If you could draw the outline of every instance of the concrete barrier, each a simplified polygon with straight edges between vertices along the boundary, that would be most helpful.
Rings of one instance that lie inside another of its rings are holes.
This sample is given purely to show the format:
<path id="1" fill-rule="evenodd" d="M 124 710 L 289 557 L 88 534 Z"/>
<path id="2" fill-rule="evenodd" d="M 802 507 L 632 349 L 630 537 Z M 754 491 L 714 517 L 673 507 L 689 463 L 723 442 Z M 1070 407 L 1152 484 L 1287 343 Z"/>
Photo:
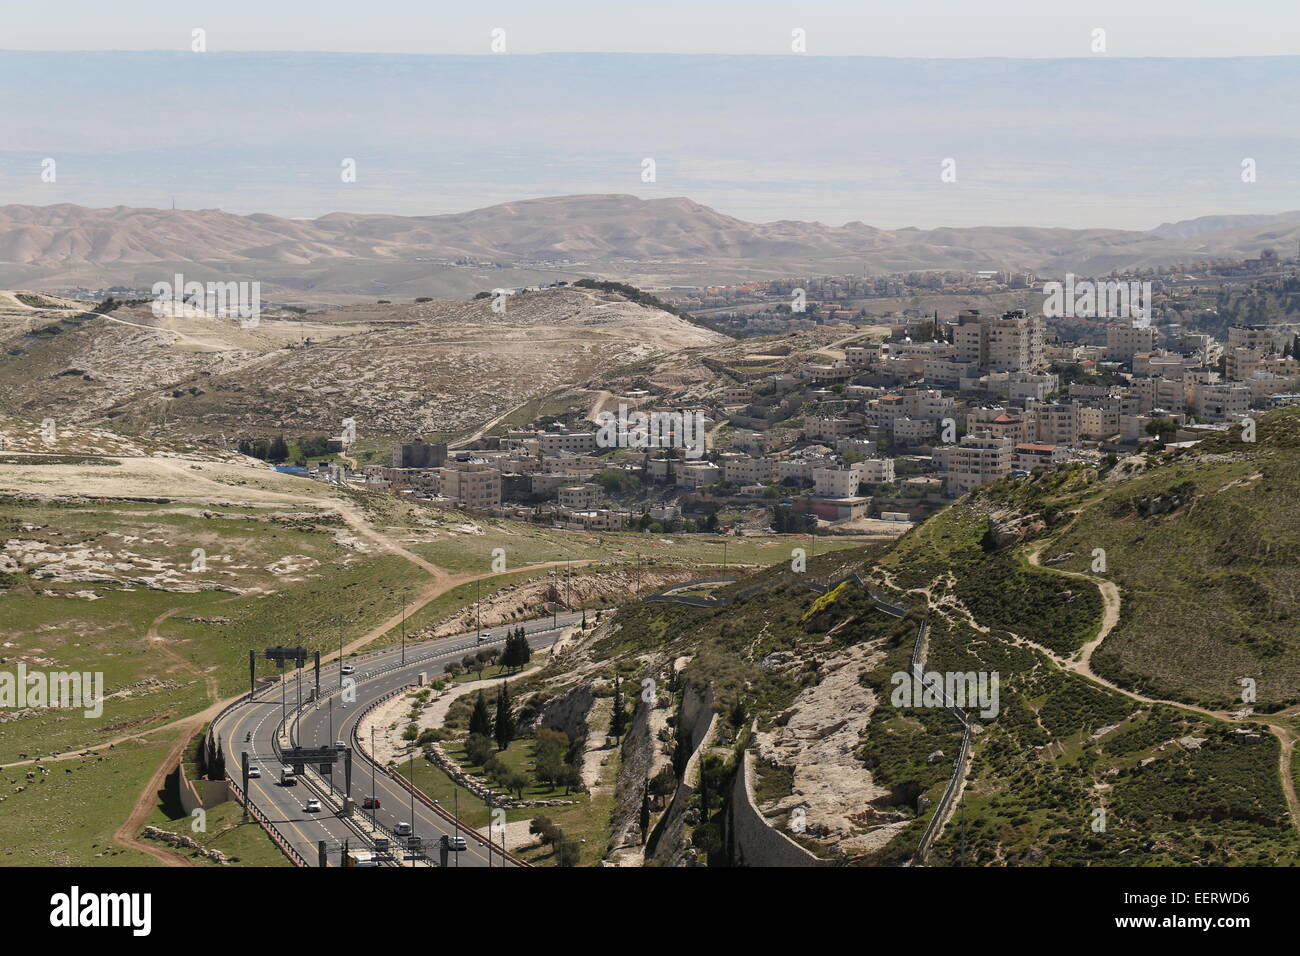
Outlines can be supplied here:
<path id="1" fill-rule="evenodd" d="M 746 748 L 732 786 L 730 810 L 728 816 L 728 833 L 735 865 L 757 867 L 816 867 L 837 865 L 834 860 L 820 858 L 771 825 L 758 809 L 753 787 L 754 769 L 752 751 Z"/>

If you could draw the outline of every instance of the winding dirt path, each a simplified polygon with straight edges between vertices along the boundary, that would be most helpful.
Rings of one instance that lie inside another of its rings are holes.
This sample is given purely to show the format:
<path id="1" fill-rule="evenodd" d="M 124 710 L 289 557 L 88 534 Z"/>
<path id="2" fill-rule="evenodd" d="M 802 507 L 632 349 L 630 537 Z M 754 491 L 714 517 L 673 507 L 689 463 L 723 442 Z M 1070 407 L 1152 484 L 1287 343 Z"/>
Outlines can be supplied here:
<path id="1" fill-rule="evenodd" d="M 1052 657 L 1061 667 L 1137 701 L 1149 704 L 1162 704 L 1190 711 L 1217 721 L 1236 722 L 1234 715 L 1226 711 L 1216 711 L 1183 702 L 1152 698 L 1128 690 L 1097 674 L 1091 667 L 1091 656 L 1118 624 L 1121 601 L 1119 588 L 1114 582 L 1088 574 L 1043 566 L 1040 557 L 1049 544 L 1059 536 L 1055 535 L 1036 544 L 1025 552 L 1026 561 L 1035 568 L 1091 582 L 1100 589 L 1104 603 L 1103 620 L 1096 636 L 1080 648 L 1075 657 L 1064 659 L 1031 641 L 1020 639 Z M 1300 797 L 1297 793 L 1293 772 L 1294 736 L 1290 727 L 1279 721 L 1286 719 L 1280 715 L 1251 714 L 1250 719 L 1267 726 L 1280 743 L 1278 772 L 1294 830 L 1300 833 Z"/>

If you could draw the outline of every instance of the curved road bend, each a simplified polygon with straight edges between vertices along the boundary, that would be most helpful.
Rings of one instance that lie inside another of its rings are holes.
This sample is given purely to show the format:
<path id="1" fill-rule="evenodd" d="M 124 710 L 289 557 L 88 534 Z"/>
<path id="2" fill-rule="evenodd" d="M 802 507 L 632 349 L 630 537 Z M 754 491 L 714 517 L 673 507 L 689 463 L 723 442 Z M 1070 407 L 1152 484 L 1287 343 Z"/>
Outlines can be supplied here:
<path id="1" fill-rule="evenodd" d="M 250 765 L 261 768 L 262 777 L 249 779 L 249 797 L 302 857 L 315 867 L 318 857 L 318 841 L 324 840 L 330 848 L 329 865 L 338 865 L 338 847 L 345 839 L 358 849 L 366 845 L 346 821 L 332 813 L 327 799 L 321 812 L 309 813 L 302 808 L 316 794 L 303 781 L 294 787 L 279 786 L 281 764 L 275 753 L 275 736 L 283 714 L 279 685 L 260 687 L 256 699 L 239 704 L 218 722 L 217 730 L 231 778 L 240 780 L 240 752 L 249 751 Z M 338 662 L 321 666 L 321 701 L 317 707 L 305 706 L 296 723 L 296 742 L 303 747 L 327 746 L 340 739 L 352 747 L 352 735 L 360 715 L 371 702 L 413 682 L 422 671 L 432 679 L 447 662 L 459 660 L 469 649 L 503 644 L 507 626 L 498 626 L 492 631 L 494 639 L 479 645 L 473 631 L 406 646 L 406 665 L 401 664 L 401 645 L 346 659 L 355 669 L 356 702 L 348 704 L 341 701 Z M 436 861 L 438 838 L 458 832 L 466 839 L 467 850 L 453 856 L 452 865 L 489 866 L 487 845 L 474 829 L 461 829 L 416 800 L 415 819 L 411 819 L 411 795 L 379 767 L 373 768 L 374 789 L 382 807 L 373 813 L 359 808 L 371 791 L 372 764 L 354 747 L 352 790 L 357 815 L 373 816 L 391 831 L 398 822 L 412 822 L 414 834 L 422 838 L 426 854 Z M 535 650 L 551 646 L 562 630 L 582 621 L 582 611 L 549 617 L 523 623 Z M 290 725 L 295 725 L 294 708 L 297 701 L 297 676 L 292 676 L 284 687 Z M 303 699 L 314 682 L 311 666 L 302 671 Z M 339 764 L 334 774 L 338 788 L 344 784 L 343 769 Z M 490 865 L 501 865 L 501 858 L 494 853 Z M 329 699 L 334 700 L 331 730 Z"/>

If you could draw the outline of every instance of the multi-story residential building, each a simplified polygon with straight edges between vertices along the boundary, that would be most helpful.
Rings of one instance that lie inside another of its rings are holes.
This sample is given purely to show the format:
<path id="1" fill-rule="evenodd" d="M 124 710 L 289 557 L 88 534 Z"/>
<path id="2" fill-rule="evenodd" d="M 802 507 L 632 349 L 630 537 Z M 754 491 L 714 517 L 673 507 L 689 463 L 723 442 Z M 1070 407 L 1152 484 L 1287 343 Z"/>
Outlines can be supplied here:
<path id="1" fill-rule="evenodd" d="M 502 473 L 491 465 L 475 462 L 453 462 L 442 468 L 434 469 L 434 473 L 438 476 L 438 495 L 454 500 L 459 505 L 474 508 L 492 508 L 500 505 L 502 498 Z"/>
<path id="2" fill-rule="evenodd" d="M 1095 406 L 1091 405 L 1077 405 L 1079 435 L 1084 438 L 1100 441 L 1116 435 L 1119 430 L 1120 409 L 1118 403 L 1108 405 Z"/>
<path id="3" fill-rule="evenodd" d="M 1214 422 L 1223 422 L 1234 421 L 1246 416 L 1250 410 L 1251 391 L 1248 386 L 1238 383 L 1209 383 L 1195 387 L 1192 404 L 1196 415 Z"/>
<path id="4" fill-rule="evenodd" d="M 869 424 L 888 427 L 894 419 L 905 417 L 907 413 L 905 400 L 903 396 L 895 394 L 886 394 L 867 403 L 866 410 L 866 419 Z"/>
<path id="5" fill-rule="evenodd" d="M 694 489 L 716 484 L 722 480 L 722 469 L 717 465 L 711 462 L 688 461 L 680 464 L 678 471 L 678 484 Z"/>
<path id="6" fill-rule="evenodd" d="M 1074 404 L 1040 404 L 1035 406 L 1037 442 L 1056 445 L 1072 446 L 1078 443 L 1080 433 L 1078 411 Z"/>
<path id="7" fill-rule="evenodd" d="M 541 433 L 537 436 L 541 453 L 548 457 L 557 455 L 563 452 L 576 453 L 584 453 L 594 451 L 596 447 L 596 437 L 594 432 L 579 432 L 547 432 Z"/>
<path id="8" fill-rule="evenodd" d="M 869 459 L 858 462 L 854 465 L 859 471 L 862 483 L 875 484 L 895 481 L 895 460 L 890 458 L 882 458 L 880 459 Z"/>
<path id="9" fill-rule="evenodd" d="M 859 431 L 864 427 L 863 422 L 853 418 L 835 418 L 809 417 L 807 421 L 804 430 L 805 437 L 812 441 L 828 441 L 833 442 Z"/>
<path id="10" fill-rule="evenodd" d="M 738 485 L 769 484 L 775 479 L 776 467 L 775 461 L 771 458 L 734 454 L 724 454 L 718 458 L 724 480 Z"/>
<path id="11" fill-rule="evenodd" d="M 1133 360 L 1135 354 L 1150 353 L 1155 350 L 1159 339 L 1158 330 L 1152 326 L 1137 327 L 1130 324 L 1125 324 L 1108 326 L 1106 330 L 1106 359 L 1129 365 Z"/>
<path id="12" fill-rule="evenodd" d="M 1051 394 L 1059 389 L 1059 376 L 1049 373 L 1014 372 L 1009 374 L 1006 383 L 1006 394 L 1011 401 L 1021 401 L 1032 400 L 1038 402 L 1044 401 Z"/>
<path id="13" fill-rule="evenodd" d="M 787 479 L 804 480 L 811 478 L 814 463 L 806 458 L 797 458 L 793 459 L 781 459 L 776 461 L 776 479 L 781 482 Z"/>
<path id="14" fill-rule="evenodd" d="M 956 362 L 975 364 L 982 372 L 1001 371 L 1037 371 L 1044 366 L 1043 349 L 1044 322 L 1041 316 L 1029 314 L 1021 310 L 1007 312 L 1002 317 L 983 316 L 976 310 L 966 310 L 959 314 L 956 324 L 951 325 Z"/>
<path id="15" fill-rule="evenodd" d="M 812 472 L 816 494 L 821 497 L 840 498 L 855 497 L 862 480 L 861 463 L 844 468 L 814 468 Z"/>
<path id="16" fill-rule="evenodd" d="M 1273 332 L 1266 326 L 1231 326 L 1228 331 L 1228 343 L 1224 350 L 1225 374 L 1228 379 L 1239 380 L 1248 377 L 1256 368 L 1260 362 L 1275 351 Z"/>
<path id="17" fill-rule="evenodd" d="M 1015 446 L 1015 467 L 1020 470 L 1031 471 L 1037 467 L 1054 468 L 1068 458 L 1067 450 L 1059 446 L 1039 443 L 1020 443 Z"/>
<path id="18" fill-rule="evenodd" d="M 574 511 L 585 511 L 597 509 L 604 503 L 604 492 L 600 485 L 592 483 L 586 483 L 579 485 L 561 486 L 558 493 L 558 502 L 561 508 Z"/>
<path id="19" fill-rule="evenodd" d="M 1184 377 L 1187 361 L 1182 355 L 1174 353 L 1159 352 L 1157 353 L 1137 353 L 1132 358 L 1132 370 L 1134 377 L 1151 377 L 1180 380 Z"/>
<path id="20" fill-rule="evenodd" d="M 895 441 L 901 444 L 908 445 L 922 444 L 934 438 L 938 431 L 938 424 L 935 420 L 904 417 L 894 419 L 890 425 L 892 435 Z"/>
<path id="21" fill-rule="evenodd" d="M 882 354 L 882 345 L 880 343 L 861 346 L 849 346 L 844 349 L 846 363 L 850 368 L 861 370 L 873 367 L 879 360 Z"/>
<path id="22" fill-rule="evenodd" d="M 945 492 L 951 495 L 959 495 L 1005 476 L 1013 469 L 1016 442 L 1008 438 L 997 438 L 990 435 L 975 435 L 967 434 L 957 444 L 935 447 L 933 455 L 933 462 L 942 475 Z"/>

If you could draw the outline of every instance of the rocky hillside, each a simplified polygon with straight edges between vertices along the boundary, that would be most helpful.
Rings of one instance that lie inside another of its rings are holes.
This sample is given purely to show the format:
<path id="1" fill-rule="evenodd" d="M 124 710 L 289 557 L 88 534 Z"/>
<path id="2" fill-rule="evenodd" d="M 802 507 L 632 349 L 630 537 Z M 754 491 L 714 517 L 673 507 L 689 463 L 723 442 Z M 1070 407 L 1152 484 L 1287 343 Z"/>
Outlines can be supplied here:
<path id="1" fill-rule="evenodd" d="M 622 820 L 614 853 L 663 864 L 762 865 L 766 850 L 735 829 L 733 780 L 748 750 L 757 813 L 817 858 L 860 865 L 1293 864 L 1300 860 L 1300 815 L 1292 753 L 1300 725 L 1300 632 L 1294 623 L 1300 412 L 1288 410 L 1261 417 L 1257 443 L 1242 442 L 1238 428 L 1185 450 L 999 482 L 959 501 L 890 546 L 817 557 L 802 574 L 780 565 L 712 592 L 718 605 L 628 604 L 584 649 L 584 666 L 552 677 L 551 693 L 578 681 L 655 681 L 659 696 L 634 704 L 623 763 L 640 769 L 620 777 Z M 991 698 L 955 702 L 896 695 L 913 662 L 948 689 L 957 675 L 998 682 Z M 647 848 L 626 841 L 645 773 L 671 766 L 673 796 L 656 816 Z M 710 702 L 712 722 L 697 715 L 701 700 Z"/>
<path id="2" fill-rule="evenodd" d="M 631 303 L 616 294 L 577 289 L 560 289 L 511 297 L 503 314 L 492 310 L 490 300 L 359 307 L 302 315 L 269 313 L 256 329 L 241 329 L 234 322 L 203 317 L 157 318 L 146 309 L 121 309 L 106 317 L 54 310 L 31 311 L 31 318 L 10 321 L 5 330 L 7 353 L 0 357 L 0 405 L 25 418 L 112 424 L 115 431 L 209 438 L 270 434 L 339 434 L 343 418 L 355 418 L 358 439 L 468 434 L 532 398 L 607 369 L 691 347 L 717 344 L 727 339 L 659 310 Z"/>

